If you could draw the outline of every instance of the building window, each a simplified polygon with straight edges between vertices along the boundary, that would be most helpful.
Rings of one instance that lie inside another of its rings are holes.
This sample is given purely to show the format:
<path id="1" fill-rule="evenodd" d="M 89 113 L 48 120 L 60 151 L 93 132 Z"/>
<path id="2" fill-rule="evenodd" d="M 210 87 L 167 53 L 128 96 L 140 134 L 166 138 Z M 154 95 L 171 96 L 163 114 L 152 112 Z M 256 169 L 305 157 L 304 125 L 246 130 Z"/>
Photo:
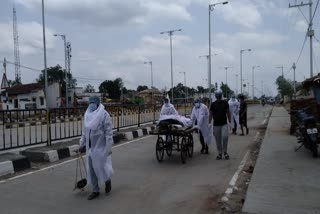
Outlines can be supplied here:
<path id="1" fill-rule="evenodd" d="M 14 102 L 14 108 L 18 108 L 18 99 L 15 99 Z"/>
<path id="2" fill-rule="evenodd" d="M 32 98 L 32 102 L 36 102 L 36 98 Z"/>
<path id="3" fill-rule="evenodd" d="M 44 104 L 44 98 L 42 97 L 40 97 L 40 105 L 43 106 Z"/>

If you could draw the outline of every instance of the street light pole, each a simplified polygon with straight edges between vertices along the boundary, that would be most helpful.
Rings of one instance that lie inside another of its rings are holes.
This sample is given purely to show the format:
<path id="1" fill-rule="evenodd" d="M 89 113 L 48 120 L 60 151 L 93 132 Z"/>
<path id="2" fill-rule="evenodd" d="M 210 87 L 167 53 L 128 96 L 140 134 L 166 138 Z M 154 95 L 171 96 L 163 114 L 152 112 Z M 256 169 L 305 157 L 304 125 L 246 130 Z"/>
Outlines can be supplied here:
<path id="1" fill-rule="evenodd" d="M 188 90 L 186 84 L 186 72 L 178 72 L 184 74 L 184 80 L 185 94 L 185 116 L 186 114 L 186 103 L 188 96 Z"/>
<path id="2" fill-rule="evenodd" d="M 43 46 L 44 62 L 44 68 L 45 84 L 45 89 L 46 105 L 46 109 L 48 109 L 48 83 L 47 68 L 47 64 L 46 47 L 46 38 L 45 23 L 44 6 L 44 0 L 42 0 L 42 18 L 43 34 Z"/>
<path id="3" fill-rule="evenodd" d="M 254 70 L 255 68 L 259 68 L 261 66 L 252 66 L 252 97 L 254 101 L 254 84 L 255 86 L 254 77 Z"/>
<path id="4" fill-rule="evenodd" d="M 238 76 L 240 75 L 236 74 L 235 77 L 236 75 L 236 94 L 238 94 Z"/>
<path id="5" fill-rule="evenodd" d="M 226 98 L 228 98 L 228 94 L 227 89 L 228 83 L 227 82 L 228 74 L 227 76 L 228 70 L 229 68 L 233 68 L 231 67 L 224 67 L 224 68 L 226 72 L 226 90 L 225 94 Z"/>
<path id="6" fill-rule="evenodd" d="M 152 93 L 151 91 L 152 95 L 152 104 L 154 100 L 153 87 L 153 70 L 152 63 L 153 65 L 152 61 L 146 61 L 148 62 L 144 62 L 144 64 L 150 64 L 151 72 L 151 87 Z"/>
<path id="7" fill-rule="evenodd" d="M 170 50 L 171 66 L 171 85 L 172 95 L 171 93 L 172 98 L 172 102 L 174 101 L 173 92 L 173 63 L 172 48 L 172 37 L 173 33 L 178 31 L 182 31 L 182 29 L 176 29 L 178 30 L 173 30 L 161 32 L 160 34 L 164 34 L 167 33 L 170 38 Z"/>
<path id="8" fill-rule="evenodd" d="M 66 107 L 68 107 L 68 78 L 67 59 L 68 55 L 67 57 L 67 46 L 66 35 L 56 34 L 53 35 L 56 36 L 60 36 L 64 42 L 64 46 L 65 58 L 65 88 L 66 92 L 65 93 L 65 97 Z"/>
<path id="9" fill-rule="evenodd" d="M 209 84 L 209 103 L 210 101 L 209 105 L 211 105 L 212 101 L 211 92 L 212 87 L 211 78 L 211 71 L 212 73 L 211 66 L 211 11 L 213 11 L 215 6 L 221 4 L 226 5 L 224 4 L 228 4 L 228 1 L 226 1 L 222 2 L 213 4 L 209 4 L 208 10 L 209 12 L 209 18 L 208 16 L 209 20 L 209 58 L 208 56 L 209 60 L 209 80 L 208 78 Z"/>
<path id="10" fill-rule="evenodd" d="M 242 79 L 243 81 L 242 74 L 242 55 L 244 51 L 251 51 L 251 49 L 243 49 L 241 50 L 240 51 L 240 76 L 241 88 L 240 86 L 241 90 L 241 95 L 242 93 Z"/>
<path id="11" fill-rule="evenodd" d="M 148 62 L 144 62 L 144 64 L 150 64 L 151 72 L 151 88 L 153 88 L 153 70 L 152 63 L 153 65 L 152 61 L 146 61 Z"/>

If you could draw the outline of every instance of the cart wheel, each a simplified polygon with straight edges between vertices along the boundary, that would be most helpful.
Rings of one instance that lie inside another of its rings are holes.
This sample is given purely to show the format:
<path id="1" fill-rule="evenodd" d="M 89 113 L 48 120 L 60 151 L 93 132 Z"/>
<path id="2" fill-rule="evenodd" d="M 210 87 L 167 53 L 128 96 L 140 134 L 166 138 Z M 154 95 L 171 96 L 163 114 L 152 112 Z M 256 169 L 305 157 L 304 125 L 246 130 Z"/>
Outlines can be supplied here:
<path id="1" fill-rule="evenodd" d="M 185 137 L 183 137 L 181 141 L 181 149 L 180 147 L 181 151 L 181 160 L 184 165 L 186 162 L 186 161 L 188 154 L 188 148 L 187 141 Z"/>
<path id="2" fill-rule="evenodd" d="M 160 137 L 159 137 L 156 144 L 156 157 L 159 163 L 160 162 L 163 160 L 164 156 L 164 142 L 162 138 Z"/>
<path id="3" fill-rule="evenodd" d="M 169 158 L 172 154 L 173 146 L 173 143 L 171 142 L 167 142 L 166 145 L 166 152 Z"/>
<path id="4" fill-rule="evenodd" d="M 188 155 L 191 159 L 193 155 L 194 146 L 193 137 L 191 134 L 188 138 L 188 151 L 187 149 L 188 153 Z"/>

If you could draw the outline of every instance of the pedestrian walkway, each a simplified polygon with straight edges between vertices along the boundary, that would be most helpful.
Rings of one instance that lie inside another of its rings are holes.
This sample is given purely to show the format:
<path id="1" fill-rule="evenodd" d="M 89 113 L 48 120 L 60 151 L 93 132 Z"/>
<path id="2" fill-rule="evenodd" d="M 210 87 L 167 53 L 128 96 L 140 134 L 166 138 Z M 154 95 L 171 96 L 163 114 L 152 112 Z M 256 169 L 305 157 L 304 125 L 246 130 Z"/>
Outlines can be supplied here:
<path id="1" fill-rule="evenodd" d="M 299 214 L 306 213 L 320 213 L 320 158 L 317 159 L 313 158 L 310 152 L 303 148 L 296 152 L 294 150 L 298 145 L 295 136 L 289 135 L 290 121 L 290 116 L 283 107 L 275 107 L 271 116 L 269 122 L 265 137 L 261 147 L 260 152 L 251 181 L 249 185 L 245 202 L 243 209 L 243 213 L 257 214 L 255 213 L 264 214 L 270 213 L 274 214 L 281 213 Z"/>

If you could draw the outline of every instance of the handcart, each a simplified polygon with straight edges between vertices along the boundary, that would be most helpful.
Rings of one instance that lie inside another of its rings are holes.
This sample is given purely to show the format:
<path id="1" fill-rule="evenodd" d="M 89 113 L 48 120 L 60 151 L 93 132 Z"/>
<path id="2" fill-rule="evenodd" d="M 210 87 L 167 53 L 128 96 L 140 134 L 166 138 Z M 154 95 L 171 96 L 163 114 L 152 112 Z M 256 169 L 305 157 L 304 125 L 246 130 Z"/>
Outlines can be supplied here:
<path id="1" fill-rule="evenodd" d="M 156 157 L 159 162 L 162 162 L 164 158 L 165 151 L 168 157 L 172 156 L 172 151 L 180 152 L 181 160 L 183 164 L 186 163 L 187 157 L 192 158 L 194 145 L 193 137 L 192 133 L 197 129 L 193 127 L 180 127 L 173 124 L 172 125 L 160 126 L 154 130 L 149 133 L 152 135 L 158 135 L 156 146 Z"/>

